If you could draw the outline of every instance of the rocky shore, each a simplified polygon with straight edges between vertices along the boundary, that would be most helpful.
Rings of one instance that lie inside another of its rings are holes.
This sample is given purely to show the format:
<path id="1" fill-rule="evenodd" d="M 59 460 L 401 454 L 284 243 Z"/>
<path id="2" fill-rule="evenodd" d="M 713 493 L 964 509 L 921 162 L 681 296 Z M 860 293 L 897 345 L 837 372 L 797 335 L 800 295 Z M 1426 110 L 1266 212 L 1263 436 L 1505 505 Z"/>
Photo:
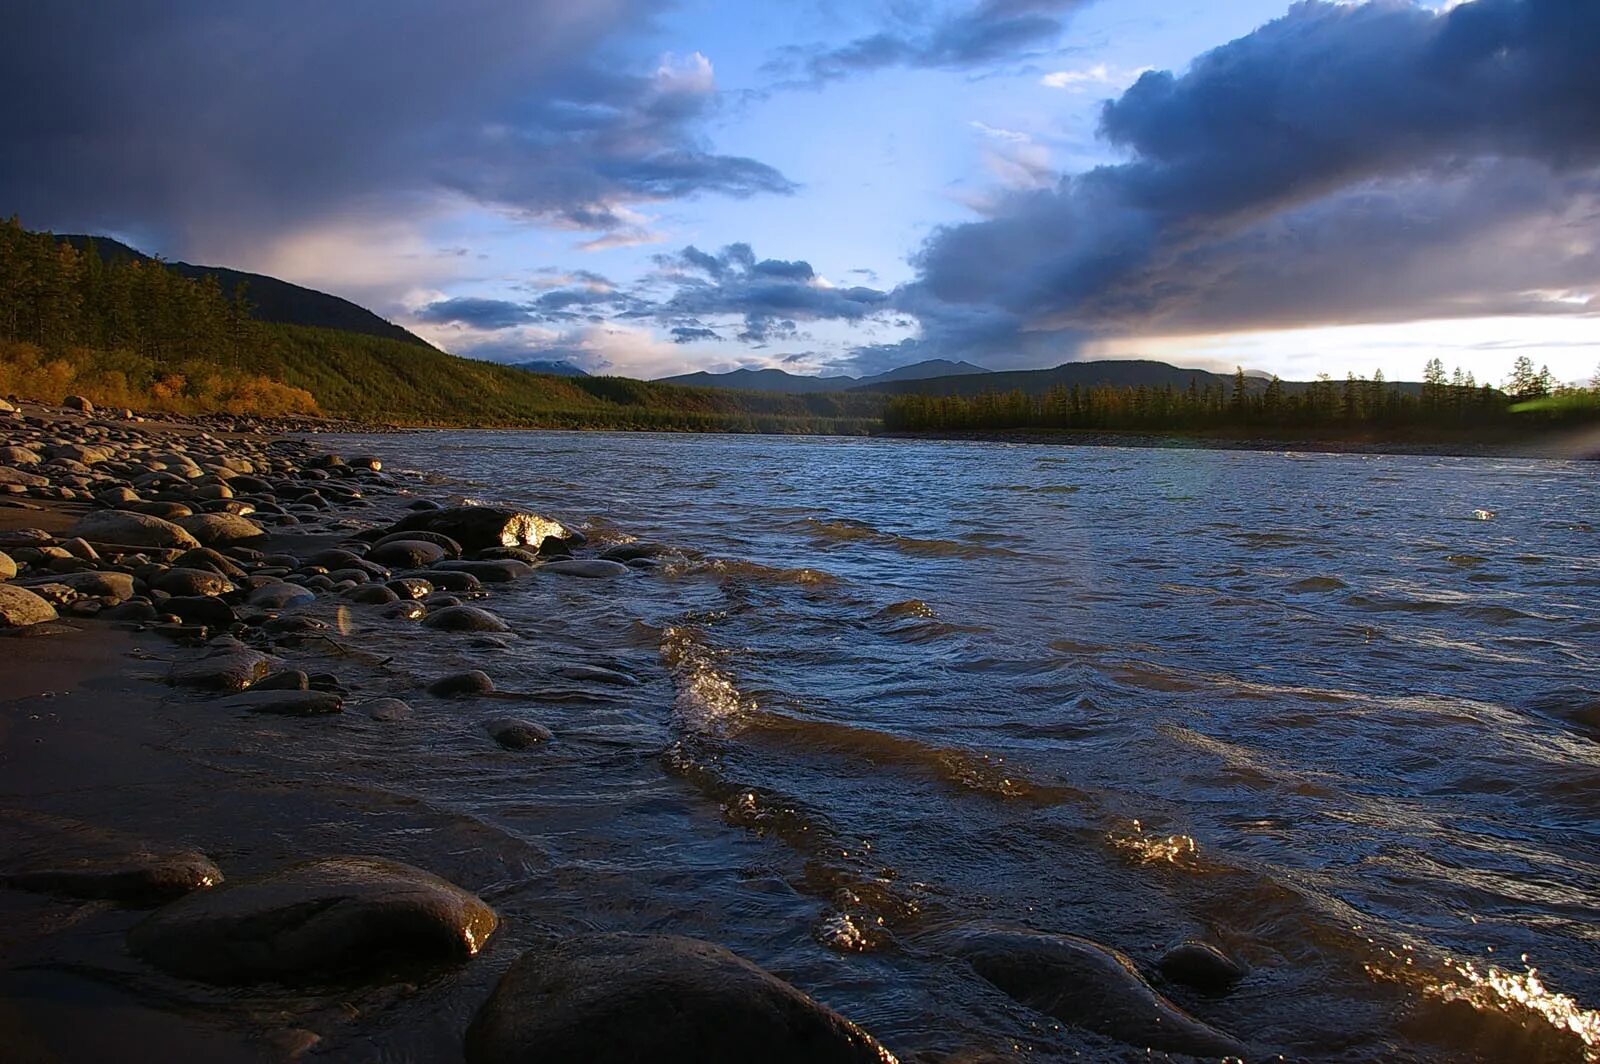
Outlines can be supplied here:
<path id="1" fill-rule="evenodd" d="M 85 401 L 49 408 L 0 402 L 0 627 L 7 659 L 60 658 L 57 646 L 127 636 L 168 640 L 172 659 L 162 678 L 171 689 L 199 693 L 193 713 L 237 712 L 299 718 L 358 712 L 378 721 L 404 719 L 412 710 L 404 698 L 364 690 L 363 677 L 310 670 L 296 650 L 342 637 L 304 608 L 328 599 L 490 648 L 509 627 L 482 601 L 539 568 L 573 579 L 606 579 L 629 571 L 624 561 L 583 553 L 583 534 L 537 515 L 494 507 L 445 506 L 419 497 L 371 456 L 321 454 L 284 434 L 308 428 L 221 418 L 155 423 L 103 416 Z M 501 920 L 489 902 L 427 869 L 369 854 L 329 854 L 237 879 L 225 860 L 74 819 L 23 809 L 0 807 L 0 896 L 23 891 L 56 901 L 143 911 L 123 936 L 129 961 L 167 976 L 214 986 L 394 983 L 443 978 L 467 967 L 496 935 Z M 484 1004 L 463 1043 L 467 1061 L 574 1060 L 703 1060 L 892 1061 L 873 1038 L 797 989 L 711 943 L 670 937 L 615 934 L 554 942 L 517 960 Z M 28 1017 L 0 1007 L 0 1039 L 27 1059 L 60 1059 Z M 487 737 L 507 750 L 529 750 L 555 738 L 539 721 L 512 716 L 489 721 Z M 439 676 L 413 697 L 473 699 L 496 691 L 490 675 L 471 669 Z M 264 1057 L 283 1059 L 310 1053 L 321 1040 L 313 1031 L 264 1032 Z M 615 551 L 634 565 L 650 565 L 649 551 Z M 28 756 L 12 749 L 7 766 Z"/>
<path id="2" fill-rule="evenodd" d="M 9 664 L 0 692 L 0 1040 L 10 1060 L 145 1059 L 120 1050 L 125 1035 L 201 1060 L 375 1059 L 385 1052 L 350 1041 L 352 1015 L 398 1037 L 407 1059 L 457 1059 L 476 1064 L 522 1061 L 894 1061 L 891 1051 L 847 1018 L 714 940 L 594 926 L 556 930 L 497 899 L 494 879 L 443 855 L 505 846 L 490 834 L 425 852 L 424 868 L 389 851 L 326 843 L 330 823 L 399 818 L 388 835 L 449 833 L 430 812 L 402 802 L 376 808 L 325 777 L 287 778 L 277 763 L 241 797 L 216 791 L 202 764 L 169 756 L 173 735 L 205 731 L 211 751 L 228 749 L 228 728 L 252 721 L 286 752 L 326 739 L 318 725 L 343 720 L 372 731 L 401 727 L 424 707 L 508 704 L 475 716 L 480 744 L 531 764 L 564 738 L 528 706 L 540 697 L 500 688 L 491 662 L 517 636 L 494 602 L 534 576 L 594 585 L 659 565 L 661 548 L 638 542 L 591 543 L 580 530 L 524 510 L 430 498 L 425 478 L 386 471 L 373 455 L 325 453 L 297 436 L 323 426 L 209 418 L 154 422 L 97 412 L 85 401 L 54 408 L 0 402 L 0 650 Z M 1032 1012 L 1130 1045 L 1206 1057 L 1244 1054 L 1244 1045 L 1173 1004 L 1156 986 L 1220 995 L 1246 972 L 1210 945 L 1186 943 L 1167 956 L 1152 984 L 1126 956 L 1088 940 L 998 926 L 929 931 L 913 948 L 950 959 Z M 444 646 L 456 669 L 396 670 L 392 639 Z M 550 672 L 564 684 L 631 684 L 626 673 L 564 662 Z M 412 1034 L 406 1000 L 447 1001 L 435 1023 Z M 362 646 L 361 631 L 376 624 L 395 634 L 383 647 Z M 933 1062 L 1000 1058 L 926 1053 L 907 1058 Z"/>

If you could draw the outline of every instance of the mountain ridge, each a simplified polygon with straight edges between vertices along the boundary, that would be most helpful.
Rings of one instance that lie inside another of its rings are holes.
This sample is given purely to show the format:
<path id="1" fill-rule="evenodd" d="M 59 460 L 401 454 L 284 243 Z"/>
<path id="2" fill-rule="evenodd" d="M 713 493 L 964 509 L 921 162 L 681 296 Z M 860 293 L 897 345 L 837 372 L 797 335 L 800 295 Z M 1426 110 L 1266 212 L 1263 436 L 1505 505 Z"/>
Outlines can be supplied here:
<path id="1" fill-rule="evenodd" d="M 349 332 L 433 348 L 427 341 L 352 301 L 274 277 L 230 268 L 160 260 L 111 237 L 59 233 L 55 238 L 85 252 L 92 243 L 97 255 L 104 261 L 160 262 L 166 268 L 191 279 L 215 278 L 224 295 L 231 299 L 237 286 L 243 284 L 257 320 L 280 324 L 308 326 Z"/>

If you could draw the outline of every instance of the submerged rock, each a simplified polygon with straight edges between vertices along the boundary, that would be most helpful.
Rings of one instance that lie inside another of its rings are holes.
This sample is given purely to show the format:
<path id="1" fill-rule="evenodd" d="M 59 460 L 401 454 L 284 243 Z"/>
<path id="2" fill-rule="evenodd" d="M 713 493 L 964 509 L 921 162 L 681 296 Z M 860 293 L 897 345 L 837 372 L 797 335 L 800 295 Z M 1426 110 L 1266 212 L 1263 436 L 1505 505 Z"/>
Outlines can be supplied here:
<path id="1" fill-rule="evenodd" d="M 447 550 L 435 543 L 418 540 L 390 540 L 373 547 L 366 556 L 371 561 L 396 568 L 413 569 L 424 568 L 449 556 Z"/>
<path id="2" fill-rule="evenodd" d="M 390 722 L 408 718 L 413 713 L 408 703 L 396 698 L 379 698 L 361 704 L 360 708 L 365 711 L 369 718 L 377 721 Z"/>
<path id="3" fill-rule="evenodd" d="M 486 610 L 467 605 L 454 605 L 429 613 L 422 622 L 427 627 L 439 630 L 463 632 L 509 632 L 509 626 L 500 618 Z"/>
<path id="4" fill-rule="evenodd" d="M 995 928 L 971 928 L 947 937 L 941 944 L 971 965 L 977 974 L 1020 1003 L 1069 1024 L 1079 1026 L 1132 1045 L 1199 1056 L 1244 1055 L 1243 1044 L 1204 1023 L 1154 991 L 1125 955 L 1082 937 Z"/>
<path id="5" fill-rule="evenodd" d="M 441 697 L 450 697 L 491 693 L 495 689 L 492 680 L 481 670 L 471 670 L 444 676 L 430 684 L 426 689 L 430 694 Z"/>
<path id="6" fill-rule="evenodd" d="M 540 568 L 540 572 L 594 579 L 609 578 L 626 575 L 630 571 L 627 566 L 615 561 L 600 559 L 563 559 L 544 563 Z"/>
<path id="7" fill-rule="evenodd" d="M 499 718 L 485 723 L 485 729 L 501 747 L 512 750 L 524 750 L 552 740 L 554 736 L 549 729 L 537 723 L 516 718 Z"/>
<path id="8" fill-rule="evenodd" d="M 1191 940 L 1183 942 L 1163 955 L 1158 963 L 1161 973 L 1172 981 L 1209 993 L 1221 993 L 1229 989 L 1247 974 L 1245 967 L 1215 947 L 1206 943 Z"/>
<path id="9" fill-rule="evenodd" d="M 498 925 L 494 912 L 474 895 L 433 874 L 399 862 L 373 857 L 333 857 L 297 865 L 273 874 L 189 896 L 153 914 L 128 934 L 131 951 L 171 974 L 219 984 L 377 973 L 394 967 L 461 962 L 475 955 Z"/>
<path id="10" fill-rule="evenodd" d="M 343 699 L 338 693 L 322 690 L 255 687 L 225 699 L 220 703 L 224 708 L 241 709 L 252 712 L 301 717 L 326 715 L 342 712 Z"/>
<path id="11" fill-rule="evenodd" d="M 718 945 L 681 937 L 599 934 L 578 936 L 527 951 L 512 965 L 467 1030 L 466 1064 L 519 1064 L 526 1061 L 582 1061 L 586 1064 L 748 1064 L 893 1064 L 895 1058 L 864 1031 L 787 983 Z"/>

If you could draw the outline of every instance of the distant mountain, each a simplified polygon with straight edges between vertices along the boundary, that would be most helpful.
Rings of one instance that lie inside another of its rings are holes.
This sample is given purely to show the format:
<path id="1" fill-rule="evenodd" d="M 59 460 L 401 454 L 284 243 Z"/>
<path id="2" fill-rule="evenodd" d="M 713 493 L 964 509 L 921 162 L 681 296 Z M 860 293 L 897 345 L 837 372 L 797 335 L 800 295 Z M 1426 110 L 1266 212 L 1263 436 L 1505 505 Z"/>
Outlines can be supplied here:
<path id="1" fill-rule="evenodd" d="M 991 372 L 980 375 L 967 374 L 893 381 L 861 386 L 856 390 L 870 390 L 896 394 L 961 395 L 1020 390 L 1029 394 L 1040 394 L 1055 386 L 1172 387 L 1183 390 L 1193 383 L 1200 387 L 1219 383 L 1231 385 L 1232 376 L 1191 369 L 1184 369 L 1153 360 L 1101 360 L 1066 363 L 1051 369 Z"/>
<path id="2" fill-rule="evenodd" d="M 742 369 L 721 373 L 698 372 L 665 378 L 660 382 L 689 386 L 800 394 L 867 388 L 883 383 L 960 375 L 988 374 L 992 372 L 970 363 L 933 359 L 902 367 L 880 374 L 858 378 L 845 375 L 817 376 L 793 374 L 777 369 Z"/>
<path id="3" fill-rule="evenodd" d="M 859 378 L 854 387 L 871 387 L 896 382 L 985 374 L 993 374 L 990 370 L 965 361 L 954 362 L 944 359 L 932 359 L 897 368 L 880 374 Z"/>
<path id="4" fill-rule="evenodd" d="M 580 377 L 586 377 L 591 376 L 586 371 L 564 360 L 555 361 L 547 360 L 534 360 L 525 362 L 507 364 L 512 368 L 522 370 L 527 372 L 559 376 Z"/>
<path id="5" fill-rule="evenodd" d="M 432 348 L 431 344 L 412 333 L 345 299 L 270 277 L 231 269 L 178 262 L 163 262 L 166 267 L 181 275 L 194 279 L 214 277 L 225 295 L 231 298 L 237 286 L 244 283 L 248 300 L 254 306 L 253 317 L 261 321 L 332 329 L 368 335 Z M 100 258 L 109 262 L 152 261 L 151 257 L 107 236 L 63 235 L 56 237 L 82 251 L 92 243 Z"/>
<path id="6" fill-rule="evenodd" d="M 818 377 L 792 374 L 776 369 L 740 369 L 723 373 L 698 372 L 663 378 L 658 383 L 688 386 L 798 394 L 846 390 L 860 383 L 856 378 L 845 376 Z"/>

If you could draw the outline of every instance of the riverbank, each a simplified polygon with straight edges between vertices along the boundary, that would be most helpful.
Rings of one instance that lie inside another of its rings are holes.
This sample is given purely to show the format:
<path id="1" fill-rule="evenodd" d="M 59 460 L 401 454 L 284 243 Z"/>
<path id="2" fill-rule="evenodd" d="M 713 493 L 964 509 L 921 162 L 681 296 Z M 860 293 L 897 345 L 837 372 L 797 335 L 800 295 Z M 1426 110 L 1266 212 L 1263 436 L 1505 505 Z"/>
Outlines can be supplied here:
<path id="1" fill-rule="evenodd" d="M 489 607 L 493 599 L 539 570 L 545 580 L 608 581 L 654 563 L 645 546 L 587 550 L 582 532 L 523 511 L 426 500 L 426 477 L 391 475 L 375 457 L 326 455 L 283 433 L 322 426 L 214 418 L 152 423 L 80 409 L 6 406 L 0 412 L 0 647 L 8 661 L 0 691 L 0 1037 L 8 1061 L 151 1060 L 180 1055 L 227 1061 L 363 1057 L 377 1044 L 423 1060 L 630 1059 L 732 1059 L 759 1051 L 776 1060 L 885 1061 L 893 1058 L 848 1020 L 710 941 L 570 928 L 561 937 L 511 886 L 549 862 L 538 850 L 487 825 L 408 800 L 393 759 L 410 743 L 459 741 L 520 775 L 563 744 L 584 751 L 551 706 L 625 677 L 571 665 L 562 689 L 503 691 L 492 676 L 494 655 L 520 636 Z M 431 643 L 432 659 L 462 666 L 442 673 L 394 650 L 395 640 Z M 334 776 L 306 768 L 305 753 L 342 748 Z M 371 776 L 375 755 L 392 769 L 383 788 Z"/>
<path id="2" fill-rule="evenodd" d="M 968 441 L 1065 446 L 1134 447 L 1152 449 L 1194 449 L 1349 454 L 1380 454 L 1471 457 L 1514 457 L 1565 460 L 1600 460 L 1600 428 L 1518 440 L 1428 440 L 1361 438 L 1335 439 L 1310 439 L 1290 436 L 1241 438 L 1190 434 L 1060 430 L 987 430 L 923 432 L 884 432 L 876 435 L 888 439 Z"/>

